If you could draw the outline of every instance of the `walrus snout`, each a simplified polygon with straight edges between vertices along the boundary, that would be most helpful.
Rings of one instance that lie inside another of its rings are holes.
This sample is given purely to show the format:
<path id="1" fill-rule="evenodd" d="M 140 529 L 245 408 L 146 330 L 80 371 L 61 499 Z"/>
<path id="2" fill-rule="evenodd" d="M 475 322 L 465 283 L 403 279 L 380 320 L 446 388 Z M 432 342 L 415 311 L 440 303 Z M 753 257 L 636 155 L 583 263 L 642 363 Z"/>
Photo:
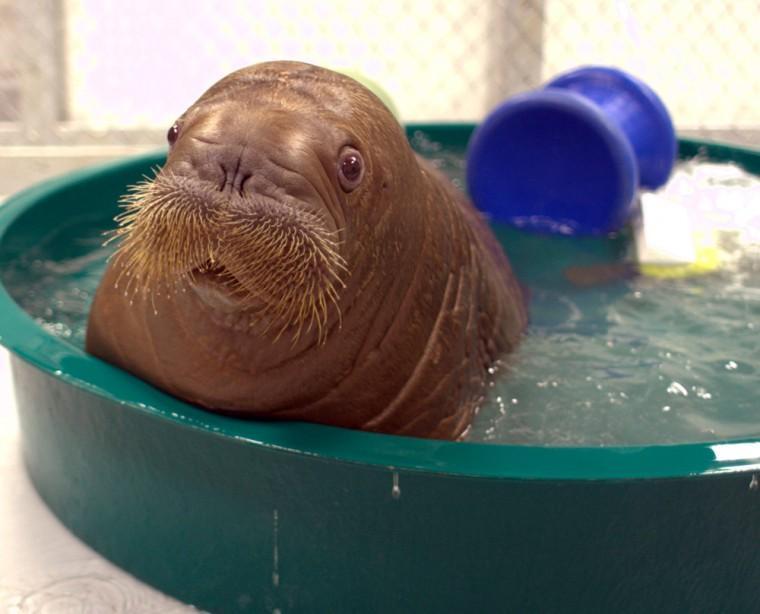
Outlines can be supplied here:
<path id="1" fill-rule="evenodd" d="M 235 193 L 241 196 L 263 190 L 271 192 L 273 181 L 262 182 L 261 178 L 271 174 L 270 167 L 275 166 L 266 154 L 252 144 L 242 144 L 219 142 L 199 138 L 192 135 L 182 140 L 181 149 L 171 153 L 163 170 L 209 184 L 214 190 L 227 194 Z M 259 181 L 249 182 L 255 175 L 259 177 Z"/>
<path id="2" fill-rule="evenodd" d="M 174 166 L 167 164 L 155 178 L 137 185 L 123 200 L 125 211 L 118 219 L 120 226 L 115 235 L 123 237 L 114 259 L 121 272 L 117 281 L 127 279 L 127 290 L 153 295 L 199 285 L 214 287 L 213 293 L 226 295 L 226 300 L 233 300 L 242 311 L 256 311 L 259 320 L 281 332 L 291 328 L 296 338 L 302 330 L 318 329 L 320 338 L 325 334 L 331 305 L 337 305 L 346 267 L 331 217 L 323 213 L 318 196 L 312 196 L 310 203 L 282 190 L 275 184 L 263 184 L 270 195 L 229 190 L 223 192 L 190 173 L 177 174 Z M 218 300 L 202 303 L 218 311 Z"/>
<path id="3" fill-rule="evenodd" d="M 275 186 L 285 192 L 302 192 L 306 186 L 304 174 L 318 170 L 319 160 L 313 151 L 320 145 L 319 128 L 306 118 L 296 120 L 291 116 L 284 121 L 281 112 L 254 110 L 237 105 L 221 111 L 215 108 L 198 117 L 178 121 L 178 135 L 171 147 L 165 168 L 174 172 L 209 182 L 222 192 L 236 192 L 240 194 L 270 190 Z"/>
<path id="4" fill-rule="evenodd" d="M 250 209 L 262 209 L 258 205 L 263 202 L 269 211 L 278 211 L 266 203 L 276 203 L 308 214 L 319 221 L 328 233 L 338 233 L 344 228 L 343 213 L 333 191 L 324 180 L 325 174 L 318 141 L 313 132 L 315 128 L 308 121 L 290 122 L 285 130 L 273 130 L 280 121 L 277 114 L 258 114 L 240 108 L 238 113 L 225 113 L 223 118 L 209 121 L 202 118 L 187 123 L 180 129 L 161 174 L 184 179 L 183 191 L 194 193 L 207 203 L 201 207 L 227 208 L 237 213 L 242 212 L 248 203 Z M 191 201 L 197 205 L 198 199 L 192 197 Z"/>

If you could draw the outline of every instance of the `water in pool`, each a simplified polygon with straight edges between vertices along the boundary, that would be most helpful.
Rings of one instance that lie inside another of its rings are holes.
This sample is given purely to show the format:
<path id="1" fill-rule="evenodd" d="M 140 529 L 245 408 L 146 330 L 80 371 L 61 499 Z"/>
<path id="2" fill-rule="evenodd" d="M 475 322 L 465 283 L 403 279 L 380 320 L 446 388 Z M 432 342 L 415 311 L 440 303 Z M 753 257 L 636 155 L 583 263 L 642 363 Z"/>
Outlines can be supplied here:
<path id="1" fill-rule="evenodd" d="M 565 268 L 619 260 L 626 256 L 630 240 L 625 234 L 609 239 L 576 239 L 527 236 L 507 228 L 495 228 L 529 294 L 530 327 L 518 353 L 495 369 L 489 394 L 467 437 L 471 441 L 542 445 L 635 445 L 728 439 L 760 436 L 760 401 L 757 394 L 760 345 L 760 248 L 722 244 L 725 265 L 714 274 L 676 279 L 638 278 L 614 280 L 591 288 L 574 287 L 564 275 Z M 86 317 L 110 249 L 102 247 L 102 233 L 112 225 L 109 219 L 74 220 L 29 250 L 3 272 L 3 281 L 13 296 L 46 330 L 81 348 L 84 344 Z M 461 187 L 463 183 L 463 152 L 448 152 L 419 134 L 412 141 L 417 149 L 435 161 Z M 50 246 L 68 244 L 67 258 L 61 258 L 59 246 L 54 254 Z"/>

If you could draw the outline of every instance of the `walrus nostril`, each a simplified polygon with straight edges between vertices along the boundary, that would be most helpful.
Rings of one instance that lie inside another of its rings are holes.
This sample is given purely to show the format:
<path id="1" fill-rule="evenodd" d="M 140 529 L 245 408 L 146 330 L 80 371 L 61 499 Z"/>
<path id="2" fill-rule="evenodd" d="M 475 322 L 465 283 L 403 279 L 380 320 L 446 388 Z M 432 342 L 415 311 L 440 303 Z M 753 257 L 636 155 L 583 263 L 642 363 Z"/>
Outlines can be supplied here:
<path id="1" fill-rule="evenodd" d="M 219 191 L 223 192 L 229 189 L 243 195 L 244 187 L 245 183 L 252 177 L 252 173 L 246 171 L 241 169 L 241 161 L 239 158 L 236 164 L 234 170 L 230 171 L 224 164 L 219 164 L 222 176 L 219 185 Z"/>
<path id="2" fill-rule="evenodd" d="M 252 176 L 253 176 L 252 173 L 245 173 L 247 174 L 243 174 L 242 179 L 239 186 L 238 191 L 241 196 L 244 194 L 245 189 L 245 185 Z"/>
<path id="3" fill-rule="evenodd" d="M 224 191 L 230 179 L 229 174 L 227 170 L 223 164 L 220 164 L 221 174 L 221 180 L 219 184 L 219 191 L 222 192 Z"/>

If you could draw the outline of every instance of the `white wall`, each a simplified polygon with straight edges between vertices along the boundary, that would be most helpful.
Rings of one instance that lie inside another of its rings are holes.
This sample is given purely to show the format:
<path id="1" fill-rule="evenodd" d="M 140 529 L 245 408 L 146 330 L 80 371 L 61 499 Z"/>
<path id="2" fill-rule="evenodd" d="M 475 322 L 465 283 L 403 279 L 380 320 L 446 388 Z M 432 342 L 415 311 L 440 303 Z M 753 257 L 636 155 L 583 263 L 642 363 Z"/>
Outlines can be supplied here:
<path id="1" fill-rule="evenodd" d="M 193 2 L 178 0 L 133 0 L 127 3 L 98 0 L 67 0 L 68 41 L 69 109 L 72 118 L 107 125 L 143 125 L 169 122 L 212 83 L 231 70 L 267 59 L 295 59 L 336 67 L 355 67 L 381 83 L 408 118 L 477 117 L 482 111 L 485 88 L 475 92 L 470 85 L 488 63 L 488 46 L 482 43 L 490 20 L 488 3 L 468 1 L 447 2 L 388 0 L 381 2 L 316 2 L 309 0 L 242 2 Z"/>
<path id="2" fill-rule="evenodd" d="M 356 67 L 382 84 L 394 99 L 405 120 L 478 120 L 499 100 L 510 93 L 535 86 L 541 80 L 581 63 L 615 64 L 642 76 L 661 94 L 680 128 L 760 126 L 760 76 L 758 72 L 760 3 L 753 0 L 574 0 L 395 0 L 348 2 L 315 2 L 311 0 L 272 0 L 212 2 L 172 0 L 66 0 L 67 29 L 68 107 L 72 119 L 103 126 L 166 126 L 209 85 L 234 68 L 268 59 L 298 59 L 330 66 Z"/>
<path id="3" fill-rule="evenodd" d="M 679 127 L 760 127 L 760 2 L 753 0 L 582 0 L 578 1 L 548 0 L 543 73 L 544 79 L 578 65 L 601 62 L 618 66 L 638 75 L 653 87 L 663 99 Z"/>

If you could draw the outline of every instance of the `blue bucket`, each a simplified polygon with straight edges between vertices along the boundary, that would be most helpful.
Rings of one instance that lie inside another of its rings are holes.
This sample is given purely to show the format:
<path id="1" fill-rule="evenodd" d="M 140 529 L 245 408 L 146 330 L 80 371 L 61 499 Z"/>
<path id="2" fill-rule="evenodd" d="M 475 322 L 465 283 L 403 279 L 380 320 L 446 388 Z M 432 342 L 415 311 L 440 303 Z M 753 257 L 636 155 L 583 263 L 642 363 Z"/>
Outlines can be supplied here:
<path id="1" fill-rule="evenodd" d="M 676 137 L 672 122 L 663 103 L 647 85 L 621 70 L 602 67 L 584 67 L 557 77 L 542 89 L 513 97 L 498 106 L 477 129 L 469 143 L 467 157 L 467 180 L 470 193 L 477 206 L 495 220 L 536 231 L 566 234 L 605 234 L 619 229 L 630 216 L 638 188 L 657 188 L 667 181 L 676 157 Z"/>
<path id="2" fill-rule="evenodd" d="M 622 131 L 633 150 L 639 171 L 639 187 L 655 189 L 665 184 L 672 170 L 677 152 L 676 136 L 672 121 L 666 107 L 654 91 L 642 81 L 620 69 L 601 67 L 585 67 L 560 75 L 548 83 L 546 87 L 576 93 L 593 102 L 609 120 Z"/>

